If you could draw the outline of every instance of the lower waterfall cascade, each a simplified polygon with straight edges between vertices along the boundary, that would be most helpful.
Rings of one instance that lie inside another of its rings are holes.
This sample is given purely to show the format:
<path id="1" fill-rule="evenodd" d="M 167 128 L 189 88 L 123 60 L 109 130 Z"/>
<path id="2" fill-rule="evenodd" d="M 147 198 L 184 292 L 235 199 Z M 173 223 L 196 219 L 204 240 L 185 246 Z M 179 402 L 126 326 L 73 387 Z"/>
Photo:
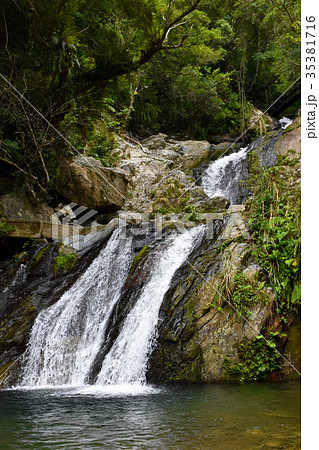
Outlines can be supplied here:
<path id="1" fill-rule="evenodd" d="M 104 331 L 112 310 L 120 296 L 121 289 L 127 278 L 132 255 L 132 238 L 120 239 L 120 231 L 116 230 L 104 248 L 86 271 L 75 283 L 55 304 L 40 313 L 33 326 L 27 350 L 22 359 L 23 370 L 20 385 L 22 387 L 52 387 L 67 386 L 74 387 L 85 386 L 90 369 L 102 344 Z M 174 274 L 188 256 L 198 238 L 202 235 L 205 227 L 197 227 L 191 230 L 167 237 L 164 250 L 154 252 L 154 268 L 149 279 L 142 290 L 136 303 L 131 310 L 123 324 L 121 332 L 106 356 L 95 384 L 99 386 L 135 384 L 144 385 L 148 355 L 155 337 L 158 315 L 162 300 Z"/>
<path id="2" fill-rule="evenodd" d="M 39 386 L 76 385 L 84 384 L 92 363 L 102 343 L 104 329 L 112 309 L 119 297 L 120 289 L 128 274 L 132 242 L 130 238 L 124 240 L 119 238 L 121 231 L 117 230 L 97 257 L 86 271 L 64 295 L 53 305 L 39 314 L 33 326 L 29 343 L 23 362 L 24 366 L 22 375 L 21 386 Z"/>

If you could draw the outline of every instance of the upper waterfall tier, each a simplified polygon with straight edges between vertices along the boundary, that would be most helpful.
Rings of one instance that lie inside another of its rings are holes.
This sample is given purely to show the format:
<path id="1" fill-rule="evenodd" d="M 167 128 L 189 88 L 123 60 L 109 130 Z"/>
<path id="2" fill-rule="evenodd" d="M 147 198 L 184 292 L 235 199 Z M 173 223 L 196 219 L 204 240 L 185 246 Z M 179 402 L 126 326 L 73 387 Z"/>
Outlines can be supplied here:
<path id="1" fill-rule="evenodd" d="M 233 204 L 242 203 L 245 197 L 245 188 L 239 184 L 241 180 L 247 177 L 248 173 L 247 146 L 238 152 L 223 157 L 213 162 L 204 174 L 202 178 L 202 186 L 205 193 L 210 197 L 223 197 L 229 200 Z"/>

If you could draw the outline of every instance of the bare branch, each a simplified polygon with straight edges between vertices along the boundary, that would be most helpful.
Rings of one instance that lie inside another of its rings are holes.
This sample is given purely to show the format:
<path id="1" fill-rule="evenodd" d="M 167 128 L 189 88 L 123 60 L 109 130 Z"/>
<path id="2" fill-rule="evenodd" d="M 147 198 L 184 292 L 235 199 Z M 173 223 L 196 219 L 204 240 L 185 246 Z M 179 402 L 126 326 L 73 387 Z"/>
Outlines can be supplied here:
<path id="1" fill-rule="evenodd" d="M 168 49 L 173 49 L 181 47 L 186 39 L 191 35 L 193 27 L 193 24 L 190 29 L 189 33 L 183 36 L 178 44 L 176 44 L 169 46 L 163 46 L 163 50 Z"/>
<path id="2" fill-rule="evenodd" d="M 166 34 L 164 38 L 164 41 L 167 40 L 168 36 L 170 32 L 171 31 L 175 29 L 180 26 L 184 25 L 188 22 L 190 18 L 186 18 L 188 19 L 183 22 L 178 23 L 173 26 L 167 30 Z"/>

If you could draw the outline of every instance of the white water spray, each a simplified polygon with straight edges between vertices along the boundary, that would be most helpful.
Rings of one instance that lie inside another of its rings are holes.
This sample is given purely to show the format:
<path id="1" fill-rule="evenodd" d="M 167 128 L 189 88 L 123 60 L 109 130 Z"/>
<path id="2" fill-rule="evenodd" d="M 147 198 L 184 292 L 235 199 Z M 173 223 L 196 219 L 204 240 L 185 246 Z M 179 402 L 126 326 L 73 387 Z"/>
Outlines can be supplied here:
<path id="1" fill-rule="evenodd" d="M 28 348 L 24 358 L 24 366 L 21 387 L 82 387 L 80 391 L 84 393 L 107 386 L 123 386 L 124 392 L 133 391 L 129 386 L 144 386 L 148 355 L 154 341 L 159 311 L 164 296 L 176 271 L 186 259 L 193 247 L 197 237 L 205 230 L 202 226 L 179 235 L 169 237 L 162 248 L 155 252 L 153 271 L 141 292 L 137 301 L 125 320 L 120 333 L 105 358 L 95 386 L 84 387 L 91 368 L 102 345 L 105 330 L 113 308 L 120 297 L 121 289 L 127 277 L 131 258 L 132 239 L 120 240 L 116 231 L 105 248 L 86 271 L 66 293 L 52 306 L 41 312 L 34 323 Z"/>
<path id="2" fill-rule="evenodd" d="M 203 227 L 198 227 L 190 231 L 187 231 L 180 235 L 169 239 L 166 249 L 155 256 L 156 260 L 155 267 L 150 279 L 142 291 L 136 304 L 132 309 L 125 322 L 121 332 L 110 351 L 104 360 L 102 368 L 96 383 L 98 385 L 109 385 L 107 384 L 120 385 L 130 383 L 145 383 L 148 356 L 150 352 L 152 344 L 154 340 L 160 307 L 164 296 L 170 285 L 172 279 L 176 271 L 187 258 L 194 245 L 196 239 L 203 231 Z"/>
<path id="3" fill-rule="evenodd" d="M 247 147 L 240 149 L 237 153 L 233 153 L 215 161 L 209 166 L 202 178 L 202 186 L 205 193 L 211 198 L 218 197 L 222 197 L 227 199 L 232 203 L 237 203 L 237 191 L 236 187 L 243 177 L 243 173 L 247 166 Z"/>
<path id="4" fill-rule="evenodd" d="M 106 246 L 86 271 L 75 283 L 55 304 L 40 313 L 35 322 L 32 331 L 27 351 L 24 357 L 25 364 L 21 384 L 23 386 L 40 386 L 83 385 L 95 358 L 102 344 L 104 330 L 112 309 L 119 297 L 121 288 L 127 277 L 131 258 L 131 239 L 119 239 L 120 231 L 116 231 L 111 238 Z"/>

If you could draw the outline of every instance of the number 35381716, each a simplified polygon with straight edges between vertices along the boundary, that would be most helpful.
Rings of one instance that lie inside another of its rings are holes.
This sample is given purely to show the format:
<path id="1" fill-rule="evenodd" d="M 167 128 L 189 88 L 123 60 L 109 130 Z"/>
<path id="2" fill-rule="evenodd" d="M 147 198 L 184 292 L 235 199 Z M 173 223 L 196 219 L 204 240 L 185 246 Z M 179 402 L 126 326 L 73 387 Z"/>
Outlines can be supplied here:
<path id="1" fill-rule="evenodd" d="M 306 17 L 306 42 L 305 40 L 306 47 L 305 52 L 306 50 L 306 78 L 315 78 L 316 63 L 316 59 L 315 54 L 316 56 L 315 39 L 316 35 L 315 34 L 315 20 L 316 20 L 314 16 Z"/>

